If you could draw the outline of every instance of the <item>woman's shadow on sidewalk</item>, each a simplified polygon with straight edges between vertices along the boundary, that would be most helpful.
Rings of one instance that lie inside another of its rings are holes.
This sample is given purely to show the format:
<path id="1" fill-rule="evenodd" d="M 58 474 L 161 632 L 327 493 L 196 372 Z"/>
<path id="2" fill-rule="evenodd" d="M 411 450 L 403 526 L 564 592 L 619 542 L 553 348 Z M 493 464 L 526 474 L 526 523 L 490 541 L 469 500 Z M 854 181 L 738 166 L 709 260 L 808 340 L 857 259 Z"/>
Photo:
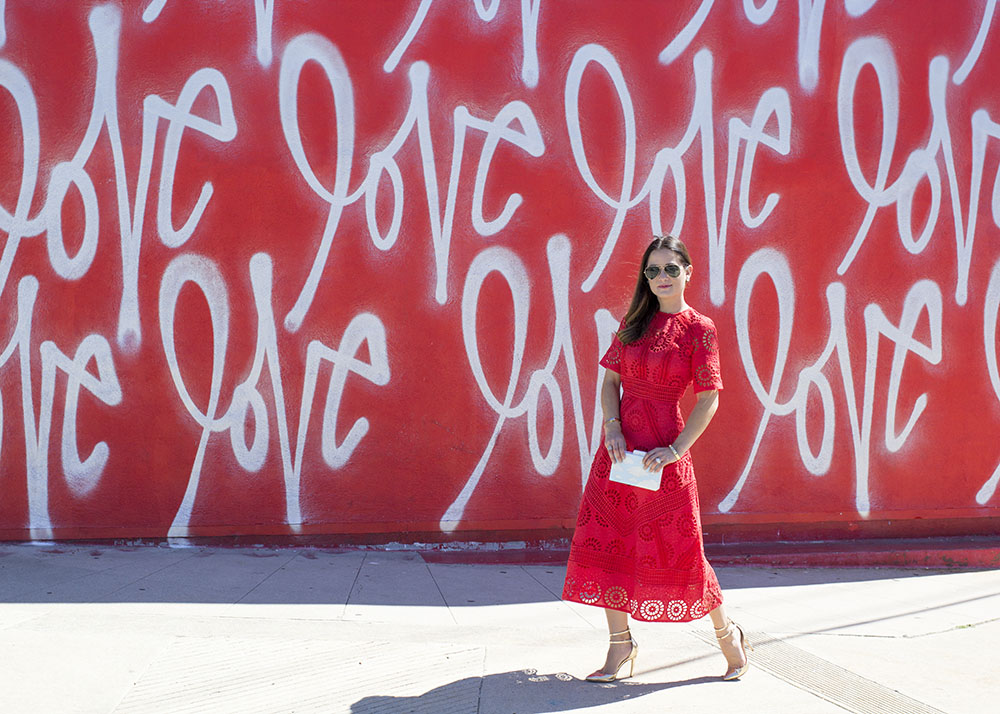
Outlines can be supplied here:
<path id="1" fill-rule="evenodd" d="M 411 712 L 438 712 L 442 714 L 454 712 L 476 712 L 480 714 L 540 714 L 581 709 L 637 699 L 650 693 L 682 686 L 719 682 L 719 677 L 705 676 L 669 682 L 655 683 L 643 683 L 626 680 L 603 684 L 587 682 L 565 673 L 539 674 L 533 669 L 522 670 L 461 679 L 433 689 L 416 696 L 367 696 L 354 703 L 349 711 L 353 714 L 383 714 Z"/>

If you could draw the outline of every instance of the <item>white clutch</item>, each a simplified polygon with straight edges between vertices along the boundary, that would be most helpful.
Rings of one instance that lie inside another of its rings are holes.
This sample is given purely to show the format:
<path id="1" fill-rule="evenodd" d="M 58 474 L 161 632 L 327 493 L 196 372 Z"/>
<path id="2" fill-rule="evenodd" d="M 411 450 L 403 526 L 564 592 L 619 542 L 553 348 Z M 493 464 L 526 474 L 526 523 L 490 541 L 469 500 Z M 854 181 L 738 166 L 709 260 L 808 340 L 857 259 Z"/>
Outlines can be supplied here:
<path id="1" fill-rule="evenodd" d="M 645 469 L 642 462 L 645 451 L 626 452 L 624 461 L 617 463 L 612 463 L 610 474 L 610 480 L 616 482 L 654 491 L 659 489 L 662 474 L 662 470 L 649 471 Z"/>

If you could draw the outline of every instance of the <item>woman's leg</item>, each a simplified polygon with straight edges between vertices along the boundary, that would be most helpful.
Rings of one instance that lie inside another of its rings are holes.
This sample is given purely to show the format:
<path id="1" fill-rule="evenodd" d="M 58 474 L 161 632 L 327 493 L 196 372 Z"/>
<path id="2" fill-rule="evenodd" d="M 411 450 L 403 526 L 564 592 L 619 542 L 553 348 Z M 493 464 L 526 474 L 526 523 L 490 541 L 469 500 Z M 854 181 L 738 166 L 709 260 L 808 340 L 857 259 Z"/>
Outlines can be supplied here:
<path id="1" fill-rule="evenodd" d="M 598 672 L 609 673 L 615 672 L 620 663 L 628 657 L 632 649 L 632 643 L 628 621 L 628 613 L 606 608 L 605 613 L 609 627 L 610 643 L 605 664 Z"/>
<path id="2" fill-rule="evenodd" d="M 745 652 L 741 644 L 740 631 L 734 626 L 730 626 L 730 621 L 722 603 L 716 608 L 709 612 L 720 646 L 729 666 L 729 671 L 736 671 L 744 667 L 747 661 Z"/>

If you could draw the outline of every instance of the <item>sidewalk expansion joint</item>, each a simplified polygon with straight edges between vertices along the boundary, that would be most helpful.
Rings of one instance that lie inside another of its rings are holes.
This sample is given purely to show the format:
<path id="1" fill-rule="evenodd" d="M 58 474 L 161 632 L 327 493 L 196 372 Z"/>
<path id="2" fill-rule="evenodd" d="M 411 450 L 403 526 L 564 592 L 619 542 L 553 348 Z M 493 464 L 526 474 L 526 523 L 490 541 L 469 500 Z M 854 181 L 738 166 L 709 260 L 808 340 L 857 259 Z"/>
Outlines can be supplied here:
<path id="1" fill-rule="evenodd" d="M 233 605 L 238 605 L 248 598 L 251 594 L 259 588 L 266 582 L 300 556 L 297 554 L 293 554 L 292 556 L 280 563 L 265 577 L 259 581 L 234 602 Z"/>
<path id="2" fill-rule="evenodd" d="M 856 714 L 897 714 L 904 711 L 910 714 L 942 714 L 946 713 L 830 662 L 784 640 L 759 631 L 746 631 L 746 638 L 755 648 L 750 654 L 751 668 L 756 667 L 792 685 Z M 692 630 L 691 634 L 716 647 L 714 635 Z"/>
<path id="3" fill-rule="evenodd" d="M 914 639 L 928 636 L 948 633 L 960 630 L 970 629 L 1000 621 L 1000 617 L 995 617 L 984 620 L 960 625 L 956 625 L 951 627 L 939 630 L 910 635 L 908 634 L 902 636 L 909 639 Z"/>
<path id="4" fill-rule="evenodd" d="M 827 637 L 873 639 L 916 639 L 954 632 L 960 630 L 970 629 L 1000 621 L 1000 616 L 980 621 L 953 626 L 937 630 L 915 633 L 887 634 L 821 631 L 817 632 L 799 633 Z"/>

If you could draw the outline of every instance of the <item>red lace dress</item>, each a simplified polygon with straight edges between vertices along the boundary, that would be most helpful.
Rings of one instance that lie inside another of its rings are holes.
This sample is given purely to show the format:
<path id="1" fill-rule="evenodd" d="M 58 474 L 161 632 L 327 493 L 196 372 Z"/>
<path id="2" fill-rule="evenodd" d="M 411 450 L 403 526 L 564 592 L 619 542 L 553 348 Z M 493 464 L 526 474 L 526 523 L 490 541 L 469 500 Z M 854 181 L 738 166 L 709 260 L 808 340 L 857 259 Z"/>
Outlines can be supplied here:
<path id="1" fill-rule="evenodd" d="M 664 467 L 658 492 L 609 481 L 611 461 L 602 439 L 590 472 L 573 537 L 562 599 L 628 612 L 635 619 L 647 621 L 692 621 L 704 616 L 723 602 L 716 575 L 704 556 L 696 481 L 690 453 Z M 621 426 L 628 450 L 646 450 L 671 444 L 685 425 L 678 401 L 692 382 L 695 392 L 722 388 L 716 332 L 711 320 L 690 308 L 676 314 L 657 312 L 642 338 L 625 346 L 616 338 L 599 364 L 622 375 Z"/>

